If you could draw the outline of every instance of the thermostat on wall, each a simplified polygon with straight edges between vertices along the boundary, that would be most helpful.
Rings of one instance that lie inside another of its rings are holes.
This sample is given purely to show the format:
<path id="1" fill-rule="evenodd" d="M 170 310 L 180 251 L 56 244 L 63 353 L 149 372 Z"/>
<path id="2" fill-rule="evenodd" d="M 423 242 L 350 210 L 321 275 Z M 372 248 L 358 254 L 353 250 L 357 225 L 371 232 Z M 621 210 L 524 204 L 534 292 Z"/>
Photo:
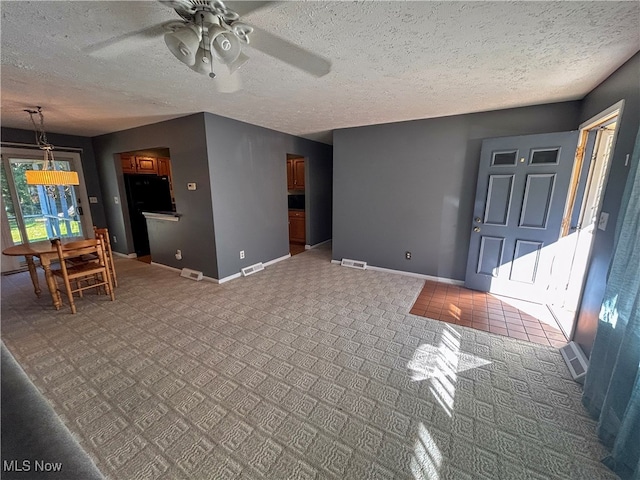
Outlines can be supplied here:
<path id="1" fill-rule="evenodd" d="M 196 183 L 194 182 L 190 183 L 188 183 L 187 186 L 188 190 L 196 190 Z"/>

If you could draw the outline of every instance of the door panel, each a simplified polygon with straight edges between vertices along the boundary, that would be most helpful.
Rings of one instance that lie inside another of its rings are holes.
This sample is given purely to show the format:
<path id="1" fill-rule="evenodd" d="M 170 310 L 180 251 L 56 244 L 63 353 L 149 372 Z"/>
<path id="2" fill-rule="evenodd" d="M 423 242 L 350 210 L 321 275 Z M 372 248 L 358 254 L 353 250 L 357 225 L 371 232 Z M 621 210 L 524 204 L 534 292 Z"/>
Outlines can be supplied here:
<path id="1" fill-rule="evenodd" d="M 554 258 L 554 245 L 559 237 L 571 172 L 578 140 L 578 131 L 487 139 L 483 141 L 480 162 L 465 284 L 468 288 L 535 301 L 542 300 L 549 283 L 549 276 Z"/>
<path id="2" fill-rule="evenodd" d="M 512 192 L 513 180 L 513 175 L 490 175 L 487 197 L 487 202 L 485 212 L 484 223 L 487 224 L 506 226 L 508 218 L 510 202 Z"/>
<path id="3" fill-rule="evenodd" d="M 503 254 L 504 238 L 482 236 L 481 240 L 477 271 L 478 273 L 494 277 L 498 276 Z"/>
<path id="4" fill-rule="evenodd" d="M 535 282 L 537 269 L 538 269 L 540 258 L 540 253 L 543 247 L 543 243 L 523 240 L 516 240 L 515 245 L 514 258 L 511 269 L 510 280 L 517 282 L 532 284 Z"/>
<path id="5" fill-rule="evenodd" d="M 535 175 L 527 175 L 522 211 L 519 224 L 520 227 L 535 228 L 546 228 L 556 174 L 537 174 Z"/>

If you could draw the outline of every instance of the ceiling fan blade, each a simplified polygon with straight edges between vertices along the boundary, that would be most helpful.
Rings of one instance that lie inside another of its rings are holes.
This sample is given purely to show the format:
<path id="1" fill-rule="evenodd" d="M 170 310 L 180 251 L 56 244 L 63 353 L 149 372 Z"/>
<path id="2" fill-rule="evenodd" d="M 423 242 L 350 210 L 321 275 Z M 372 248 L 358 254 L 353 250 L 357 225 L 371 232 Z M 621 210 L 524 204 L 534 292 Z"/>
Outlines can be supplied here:
<path id="1" fill-rule="evenodd" d="M 265 7 L 271 4 L 278 3 L 273 1 L 230 1 L 225 4 L 232 10 L 237 13 L 242 17 L 254 11 Z"/>
<path id="2" fill-rule="evenodd" d="M 327 59 L 277 36 L 258 28 L 254 27 L 254 29 L 250 36 L 250 46 L 266 54 L 317 77 L 321 77 L 329 73 L 331 69 L 331 62 Z"/>
<path id="3" fill-rule="evenodd" d="M 174 27 L 183 26 L 185 22 L 179 21 L 164 22 L 139 30 L 123 34 L 83 48 L 83 51 L 90 55 L 102 57 L 112 57 L 123 53 L 142 48 L 149 41 L 154 41 L 168 32 Z"/>

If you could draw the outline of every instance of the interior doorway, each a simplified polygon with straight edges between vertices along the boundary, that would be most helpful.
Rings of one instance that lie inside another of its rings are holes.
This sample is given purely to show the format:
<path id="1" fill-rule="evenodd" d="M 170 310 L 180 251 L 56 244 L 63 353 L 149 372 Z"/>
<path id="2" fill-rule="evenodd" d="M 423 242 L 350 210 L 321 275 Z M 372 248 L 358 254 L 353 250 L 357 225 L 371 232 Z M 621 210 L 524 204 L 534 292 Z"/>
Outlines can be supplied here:
<path id="1" fill-rule="evenodd" d="M 288 153 L 286 157 L 287 174 L 288 225 L 289 241 L 289 250 L 291 256 L 305 252 L 306 236 L 306 199 L 305 195 L 306 185 L 306 177 L 305 160 L 303 156 Z"/>
<path id="2" fill-rule="evenodd" d="M 624 103 L 620 102 L 580 126 L 580 142 L 577 150 L 571 184 L 563 221 L 562 233 L 558 243 L 558 250 L 553 268 L 553 283 L 550 287 L 550 298 L 548 306 L 564 334 L 571 340 L 575 326 L 576 314 L 579 307 L 595 234 L 598 229 L 603 230 L 610 228 L 608 224 L 608 212 L 602 212 L 602 200 L 617 135 L 618 120 Z"/>
<path id="3" fill-rule="evenodd" d="M 148 263 L 152 261 L 149 235 L 145 218 L 142 212 L 162 213 L 175 212 L 175 200 L 173 191 L 170 152 L 168 148 L 158 148 L 119 153 L 122 170 L 134 251 L 138 260 Z"/>

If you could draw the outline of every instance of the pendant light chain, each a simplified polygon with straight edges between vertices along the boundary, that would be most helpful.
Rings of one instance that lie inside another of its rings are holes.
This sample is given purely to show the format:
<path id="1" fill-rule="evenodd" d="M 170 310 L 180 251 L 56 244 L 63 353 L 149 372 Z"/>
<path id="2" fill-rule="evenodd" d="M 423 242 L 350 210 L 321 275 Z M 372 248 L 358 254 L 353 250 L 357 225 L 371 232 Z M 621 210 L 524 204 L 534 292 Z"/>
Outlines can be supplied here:
<path id="1" fill-rule="evenodd" d="M 25 110 L 30 116 L 31 121 L 33 125 L 36 138 L 36 144 L 42 149 L 46 149 L 53 150 L 54 147 L 48 141 L 44 127 L 44 118 L 40 106 L 37 106 L 37 110 Z M 39 114 L 39 128 L 33 117 L 35 114 Z"/>

